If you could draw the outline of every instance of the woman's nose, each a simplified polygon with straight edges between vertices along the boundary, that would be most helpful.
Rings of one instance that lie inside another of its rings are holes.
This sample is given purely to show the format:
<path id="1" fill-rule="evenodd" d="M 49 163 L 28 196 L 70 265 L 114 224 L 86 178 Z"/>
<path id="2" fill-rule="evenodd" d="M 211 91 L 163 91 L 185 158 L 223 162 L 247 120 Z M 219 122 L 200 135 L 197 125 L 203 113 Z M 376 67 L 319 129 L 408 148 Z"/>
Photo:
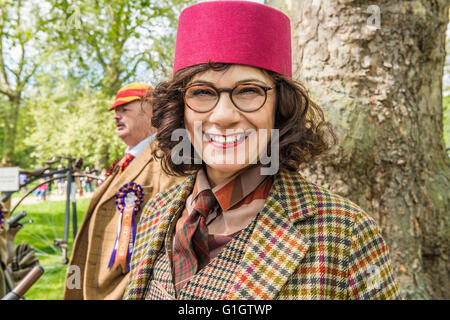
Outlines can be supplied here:
<path id="1" fill-rule="evenodd" d="M 223 126 L 239 121 L 240 117 L 240 113 L 238 109 L 234 105 L 228 93 L 223 91 L 219 96 L 219 101 L 218 101 L 209 118 L 209 120 Z"/>

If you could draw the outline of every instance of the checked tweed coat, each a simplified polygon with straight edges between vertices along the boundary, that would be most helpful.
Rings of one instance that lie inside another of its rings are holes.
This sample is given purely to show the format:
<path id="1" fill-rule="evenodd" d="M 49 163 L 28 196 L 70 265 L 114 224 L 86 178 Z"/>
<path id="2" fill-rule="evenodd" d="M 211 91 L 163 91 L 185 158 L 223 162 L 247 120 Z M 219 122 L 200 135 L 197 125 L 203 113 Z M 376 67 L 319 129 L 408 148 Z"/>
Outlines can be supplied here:
<path id="1" fill-rule="evenodd" d="M 257 217 L 236 272 L 227 279 L 216 279 L 230 274 L 226 272 L 205 276 L 201 281 L 208 290 L 215 290 L 225 293 L 219 299 L 400 299 L 399 291 L 393 276 L 388 250 L 374 221 L 361 209 L 351 202 L 307 181 L 296 172 L 280 171 L 274 178 L 272 188 L 263 209 Z M 149 281 L 152 277 L 155 261 L 164 248 L 163 243 L 169 228 L 180 215 L 187 197 L 192 191 L 196 175 L 191 175 L 179 184 L 164 192 L 158 194 L 147 203 L 138 226 L 135 249 L 132 258 L 130 275 L 123 299 L 144 299 L 147 295 Z M 208 297 L 200 286 L 198 294 L 191 299 Z M 232 241 L 223 249 L 232 253 L 236 242 Z"/>

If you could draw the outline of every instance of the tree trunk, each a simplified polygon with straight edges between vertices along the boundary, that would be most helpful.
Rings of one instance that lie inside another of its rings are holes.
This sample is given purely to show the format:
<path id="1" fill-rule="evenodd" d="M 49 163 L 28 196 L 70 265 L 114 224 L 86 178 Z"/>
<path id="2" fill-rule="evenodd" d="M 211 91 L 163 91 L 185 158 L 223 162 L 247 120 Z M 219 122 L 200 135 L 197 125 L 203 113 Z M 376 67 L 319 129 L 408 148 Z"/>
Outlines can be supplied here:
<path id="1" fill-rule="evenodd" d="M 3 138 L 2 159 L 1 163 L 6 166 L 14 165 L 16 161 L 15 156 L 15 147 L 17 132 L 17 128 L 19 117 L 20 102 L 20 98 L 18 99 L 10 99 L 9 108 L 5 109 L 6 117 L 4 120 L 5 126 L 4 134 Z"/>
<path id="2" fill-rule="evenodd" d="M 110 165 L 110 159 L 109 161 L 110 153 L 110 145 L 108 144 L 106 144 L 102 146 L 99 160 L 95 163 L 95 167 L 98 168 L 104 168 L 108 169 Z"/>
<path id="3" fill-rule="evenodd" d="M 293 46 L 294 77 L 306 85 L 315 101 L 323 107 L 339 138 L 339 144 L 330 153 L 301 170 L 308 179 L 354 201 L 376 219 L 389 246 L 397 281 L 404 299 L 450 299 L 449 259 L 450 163 L 444 148 L 442 114 L 442 82 L 445 57 L 445 33 L 448 24 L 448 0 L 375 1 L 361 0 L 266 0 L 266 3 L 284 11 L 291 19 Z"/>

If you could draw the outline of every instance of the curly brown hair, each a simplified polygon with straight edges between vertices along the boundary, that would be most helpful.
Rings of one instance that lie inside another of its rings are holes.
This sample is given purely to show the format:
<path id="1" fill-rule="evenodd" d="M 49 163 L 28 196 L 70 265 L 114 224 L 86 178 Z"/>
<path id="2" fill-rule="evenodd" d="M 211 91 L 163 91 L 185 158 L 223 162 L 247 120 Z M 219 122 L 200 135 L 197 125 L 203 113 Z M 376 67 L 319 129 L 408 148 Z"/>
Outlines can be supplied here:
<path id="1" fill-rule="evenodd" d="M 329 122 L 324 121 L 323 110 L 311 100 L 305 88 L 302 84 L 283 75 L 274 72 L 260 69 L 272 78 L 276 86 L 277 102 L 274 129 L 279 129 L 279 168 L 297 172 L 301 164 L 309 162 L 316 156 L 327 150 L 330 146 L 336 142 L 336 137 Z M 199 170 L 202 165 L 194 161 L 195 152 L 191 144 L 191 161 L 181 164 L 175 164 L 171 158 L 172 150 L 180 141 L 172 141 L 172 134 L 176 129 L 185 128 L 183 90 L 195 75 L 208 70 L 221 71 L 227 70 L 232 64 L 210 62 L 186 68 L 176 72 L 171 80 L 158 84 L 153 92 L 153 107 L 152 124 L 157 130 L 157 137 L 159 149 L 154 151 L 154 156 L 161 160 L 163 172 L 171 175 L 184 176 Z"/>

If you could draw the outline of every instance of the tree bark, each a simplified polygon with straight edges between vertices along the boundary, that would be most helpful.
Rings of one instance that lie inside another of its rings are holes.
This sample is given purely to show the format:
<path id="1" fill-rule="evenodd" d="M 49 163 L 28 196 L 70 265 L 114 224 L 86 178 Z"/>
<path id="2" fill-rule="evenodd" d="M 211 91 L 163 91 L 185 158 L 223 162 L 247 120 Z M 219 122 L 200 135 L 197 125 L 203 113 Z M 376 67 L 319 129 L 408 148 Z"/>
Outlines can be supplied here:
<path id="1" fill-rule="evenodd" d="M 5 110 L 6 116 L 4 120 L 5 127 L 2 145 L 2 156 L 1 163 L 5 166 L 15 165 L 15 147 L 17 132 L 17 128 L 19 117 L 19 112 L 21 100 L 20 98 L 9 99 L 9 109 Z"/>
<path id="2" fill-rule="evenodd" d="M 442 82 L 445 57 L 445 35 L 448 22 L 448 0 L 376 1 L 358 0 L 266 0 L 266 4 L 276 7 L 289 15 L 291 19 L 293 46 L 294 77 L 306 85 L 312 97 L 325 111 L 339 138 L 339 144 L 329 153 L 302 169 L 302 173 L 310 180 L 354 201 L 376 219 L 389 246 L 397 281 L 405 299 L 450 299 L 449 235 L 450 189 L 450 162 L 444 148 L 442 114 Z"/>

